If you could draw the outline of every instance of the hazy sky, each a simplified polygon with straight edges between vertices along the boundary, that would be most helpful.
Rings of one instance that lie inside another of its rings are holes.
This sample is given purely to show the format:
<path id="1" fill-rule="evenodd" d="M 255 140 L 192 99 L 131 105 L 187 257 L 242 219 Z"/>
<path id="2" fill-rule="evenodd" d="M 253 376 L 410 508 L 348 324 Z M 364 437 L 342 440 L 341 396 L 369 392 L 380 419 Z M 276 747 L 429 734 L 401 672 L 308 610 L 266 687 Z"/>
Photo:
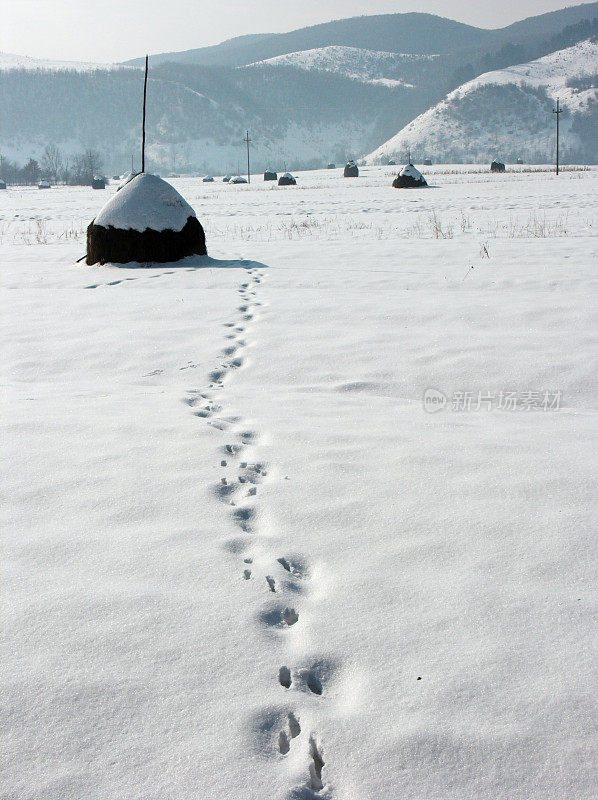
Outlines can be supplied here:
<path id="1" fill-rule="evenodd" d="M 248 33 L 280 32 L 339 18 L 366 14 L 425 11 L 482 27 L 501 27 L 521 18 L 577 4 L 574 0 L 504 0 L 500 4 L 493 0 L 220 0 L 64 0 L 7 0 L 3 7 L 0 50 L 42 58 L 107 62 L 125 60 L 142 54 L 189 49 L 217 43 L 227 38 Z"/>

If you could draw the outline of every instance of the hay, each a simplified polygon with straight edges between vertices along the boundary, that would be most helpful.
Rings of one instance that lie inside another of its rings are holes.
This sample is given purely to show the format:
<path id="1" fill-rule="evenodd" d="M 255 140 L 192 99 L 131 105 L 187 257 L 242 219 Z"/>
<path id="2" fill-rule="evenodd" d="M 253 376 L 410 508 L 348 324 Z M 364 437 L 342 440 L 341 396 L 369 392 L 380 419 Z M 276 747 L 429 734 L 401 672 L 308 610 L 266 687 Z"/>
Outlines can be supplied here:
<path id="1" fill-rule="evenodd" d="M 392 183 L 392 187 L 401 189 L 408 188 L 422 188 L 428 185 L 423 175 L 415 168 L 413 164 L 409 163 L 402 169 Z"/>
<path id="2" fill-rule="evenodd" d="M 170 230 L 156 231 L 149 228 L 142 232 L 131 229 L 118 229 L 111 226 L 105 227 L 91 223 L 87 229 L 87 254 L 86 261 L 88 265 L 109 263 L 150 262 L 162 263 L 176 261 L 191 255 L 207 255 L 204 230 L 197 218 L 190 216 L 181 231 Z"/>
<path id="3" fill-rule="evenodd" d="M 422 175 L 419 180 L 409 175 L 398 175 L 391 185 L 395 188 L 418 188 L 427 187 L 428 185 Z"/>
<path id="4" fill-rule="evenodd" d="M 354 161 L 349 161 L 346 165 L 344 169 L 344 178 L 351 177 L 359 177 L 359 170 L 357 166 Z"/>
<path id="5" fill-rule="evenodd" d="M 505 171 L 505 164 L 497 160 L 493 160 L 491 164 L 491 172 L 502 173 L 506 172 Z"/>
<path id="6" fill-rule="evenodd" d="M 286 173 L 280 177 L 278 181 L 278 185 L 281 186 L 292 185 L 296 185 L 296 180 L 290 173 Z"/>
<path id="7" fill-rule="evenodd" d="M 266 170 L 264 173 L 264 181 L 274 181 L 278 180 L 278 177 L 276 172 L 272 170 Z"/>

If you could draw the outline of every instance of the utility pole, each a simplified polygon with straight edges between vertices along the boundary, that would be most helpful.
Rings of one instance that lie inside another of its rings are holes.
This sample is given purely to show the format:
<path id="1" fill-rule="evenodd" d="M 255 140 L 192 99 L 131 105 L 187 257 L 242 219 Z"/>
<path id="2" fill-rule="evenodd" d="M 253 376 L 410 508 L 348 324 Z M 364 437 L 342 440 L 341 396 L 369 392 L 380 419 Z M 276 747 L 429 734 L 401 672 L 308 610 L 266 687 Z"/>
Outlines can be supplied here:
<path id="1" fill-rule="evenodd" d="M 250 173 L 250 152 L 249 147 L 251 140 L 249 137 L 249 132 L 247 129 L 245 139 L 243 140 L 246 144 L 247 150 L 247 169 L 248 183 L 250 183 L 251 174 Z"/>
<path id="2" fill-rule="evenodd" d="M 556 109 L 557 110 L 553 109 L 552 113 L 556 115 L 556 175 L 560 174 L 559 173 L 559 116 L 563 111 L 560 107 L 559 99 L 557 97 L 556 104 Z"/>
<path id="3" fill-rule="evenodd" d="M 146 107 L 147 86 L 148 74 L 148 56 L 146 53 L 145 62 L 145 75 L 144 80 L 143 103 L 142 135 L 142 143 L 141 166 L 141 172 L 145 173 L 145 145 Z"/>

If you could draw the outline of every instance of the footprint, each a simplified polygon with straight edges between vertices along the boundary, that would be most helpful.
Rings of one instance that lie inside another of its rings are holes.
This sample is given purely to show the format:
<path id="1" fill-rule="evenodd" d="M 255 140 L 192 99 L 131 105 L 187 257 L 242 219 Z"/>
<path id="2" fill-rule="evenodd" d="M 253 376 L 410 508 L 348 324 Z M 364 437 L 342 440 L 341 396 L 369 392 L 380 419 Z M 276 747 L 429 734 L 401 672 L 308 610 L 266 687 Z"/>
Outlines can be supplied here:
<path id="1" fill-rule="evenodd" d="M 287 689 L 290 688 L 292 681 L 291 672 L 289 668 L 285 666 L 281 666 L 279 672 L 279 681 L 280 685 Z"/>
<path id="2" fill-rule="evenodd" d="M 233 517 L 238 526 L 244 531 L 250 533 L 254 530 L 252 523 L 256 518 L 257 515 L 255 509 L 251 507 L 238 507 L 233 513 Z"/>
<path id="3" fill-rule="evenodd" d="M 276 560 L 286 571 L 298 578 L 303 579 L 309 576 L 309 568 L 306 560 L 300 557 L 289 558 L 281 557 Z"/>
<path id="4" fill-rule="evenodd" d="M 251 577 L 251 575 L 252 573 L 250 569 L 245 569 L 243 572 L 243 576 L 245 580 L 249 580 Z"/>
<path id="5" fill-rule="evenodd" d="M 266 576 L 266 581 L 268 585 L 270 591 L 274 593 L 276 592 L 276 583 L 274 578 L 270 576 Z"/>
<path id="6" fill-rule="evenodd" d="M 278 748 L 281 755 L 285 755 L 289 752 L 290 748 L 290 740 L 288 735 L 285 731 L 281 731 L 279 734 L 278 744 Z"/>
<path id="7" fill-rule="evenodd" d="M 323 689 L 321 681 L 317 673 L 313 670 L 307 670 L 305 673 L 305 682 L 310 691 L 314 694 L 318 695 L 322 695 Z"/>
<path id="8" fill-rule="evenodd" d="M 323 789 L 324 785 L 322 781 L 322 770 L 325 764 L 321 747 L 318 744 L 313 734 L 311 734 L 309 742 L 309 747 L 311 762 L 309 766 L 310 776 L 310 783 L 312 790 L 319 791 Z"/>
<path id="9" fill-rule="evenodd" d="M 282 613 L 283 619 L 287 626 L 293 626 L 298 621 L 299 617 L 298 613 L 292 608 L 286 607 Z"/>
<path id="10" fill-rule="evenodd" d="M 277 606 L 264 611 L 260 614 L 260 618 L 263 623 L 270 627 L 284 628 L 294 626 L 300 617 L 294 608 Z"/>
<path id="11" fill-rule="evenodd" d="M 209 375 L 209 380 L 213 383 L 217 383 L 221 381 L 226 376 L 227 372 L 225 368 L 219 368 L 221 369 L 216 369 L 212 371 Z"/>
<path id="12" fill-rule="evenodd" d="M 279 751 L 282 755 L 286 755 L 290 749 L 290 741 L 300 735 L 301 731 L 300 723 L 294 714 L 291 711 L 287 716 L 287 726 L 288 730 L 282 730 L 279 735 L 278 746 Z"/>

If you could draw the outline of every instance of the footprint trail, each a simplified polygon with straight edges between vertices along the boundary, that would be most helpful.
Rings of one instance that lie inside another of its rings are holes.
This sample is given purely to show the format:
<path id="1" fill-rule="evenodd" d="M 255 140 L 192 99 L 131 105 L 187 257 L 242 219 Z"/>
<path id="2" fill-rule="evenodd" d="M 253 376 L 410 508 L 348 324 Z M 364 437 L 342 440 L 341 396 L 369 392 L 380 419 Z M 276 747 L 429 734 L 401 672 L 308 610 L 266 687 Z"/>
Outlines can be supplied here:
<path id="1" fill-rule="evenodd" d="M 281 540 L 270 537 L 262 522 L 260 486 L 272 478 L 270 466 L 257 457 L 263 432 L 255 430 L 239 415 L 227 412 L 227 385 L 234 375 L 251 364 L 247 356 L 249 340 L 266 306 L 260 295 L 264 274 L 259 267 L 251 267 L 237 291 L 241 301 L 236 310 L 237 317 L 225 323 L 225 344 L 216 363 L 208 374 L 208 384 L 205 388 L 189 390 L 183 401 L 190 413 L 224 437 L 218 447 L 219 474 L 214 478 L 213 491 L 222 505 L 223 511 L 238 529 L 238 535 L 224 543 L 224 550 L 236 564 L 238 579 L 248 584 L 248 591 L 259 592 L 265 607 L 255 620 L 264 635 L 274 637 L 278 647 L 297 654 L 295 631 L 301 629 L 300 637 L 304 648 L 307 637 L 302 615 L 302 604 L 309 601 L 312 572 L 307 557 L 273 552 L 271 542 Z M 304 783 L 293 788 L 291 795 L 318 798 L 332 798 L 332 787 L 326 781 L 323 749 L 316 731 L 302 728 L 300 708 L 304 702 L 325 703 L 325 681 L 318 664 L 273 667 L 273 680 L 291 704 L 281 722 L 272 756 L 285 760 L 292 750 L 303 759 L 305 764 Z"/>

